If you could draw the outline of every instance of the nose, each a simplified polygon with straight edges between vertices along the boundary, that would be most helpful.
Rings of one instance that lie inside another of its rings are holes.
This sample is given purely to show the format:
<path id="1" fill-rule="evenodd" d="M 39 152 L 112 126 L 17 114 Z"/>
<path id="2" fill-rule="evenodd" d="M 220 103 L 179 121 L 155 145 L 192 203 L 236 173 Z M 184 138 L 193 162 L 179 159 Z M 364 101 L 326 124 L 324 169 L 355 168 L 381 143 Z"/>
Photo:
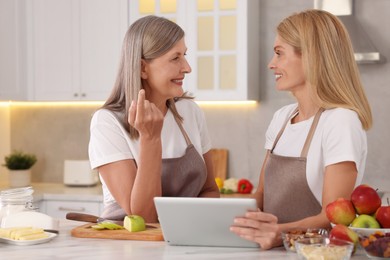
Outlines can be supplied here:
<path id="1" fill-rule="evenodd" d="M 182 70 L 183 73 L 191 73 L 192 70 L 191 67 L 188 62 L 187 59 L 184 59 L 184 62 Z"/>
<path id="2" fill-rule="evenodd" d="M 272 70 L 273 69 L 275 69 L 275 65 L 272 65 L 274 64 L 270 62 L 268 65 L 268 68 Z"/>
<path id="3" fill-rule="evenodd" d="M 268 68 L 271 69 L 271 70 L 276 68 L 276 67 L 274 63 L 274 57 L 273 57 L 268 64 Z"/>

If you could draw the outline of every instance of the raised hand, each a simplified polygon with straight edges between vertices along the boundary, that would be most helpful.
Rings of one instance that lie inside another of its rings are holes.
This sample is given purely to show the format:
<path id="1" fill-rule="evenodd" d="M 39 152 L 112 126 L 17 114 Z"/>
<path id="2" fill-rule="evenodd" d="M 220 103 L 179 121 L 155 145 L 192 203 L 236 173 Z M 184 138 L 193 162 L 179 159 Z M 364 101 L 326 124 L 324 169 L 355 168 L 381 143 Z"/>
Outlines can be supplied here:
<path id="1" fill-rule="evenodd" d="M 138 130 L 140 137 L 147 138 L 160 138 L 163 124 L 164 116 L 162 112 L 152 103 L 145 99 L 145 89 L 140 89 L 137 102 L 132 101 L 131 105 L 129 109 L 129 116 L 128 121 L 131 126 Z"/>

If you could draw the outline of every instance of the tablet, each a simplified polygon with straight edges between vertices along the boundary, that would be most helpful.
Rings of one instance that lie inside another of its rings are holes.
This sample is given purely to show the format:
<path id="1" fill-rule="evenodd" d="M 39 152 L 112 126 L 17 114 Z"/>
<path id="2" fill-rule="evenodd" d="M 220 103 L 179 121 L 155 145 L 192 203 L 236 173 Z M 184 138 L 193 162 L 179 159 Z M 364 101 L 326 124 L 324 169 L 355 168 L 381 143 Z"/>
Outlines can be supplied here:
<path id="1" fill-rule="evenodd" d="M 154 200 L 159 220 L 165 241 L 170 245 L 203 246 L 242 247 L 258 247 L 258 244 L 244 239 L 230 231 L 230 227 L 233 223 L 235 217 L 243 216 L 247 210 L 257 210 L 257 205 L 256 200 L 252 198 L 199 198 L 177 197 L 155 197 Z"/>

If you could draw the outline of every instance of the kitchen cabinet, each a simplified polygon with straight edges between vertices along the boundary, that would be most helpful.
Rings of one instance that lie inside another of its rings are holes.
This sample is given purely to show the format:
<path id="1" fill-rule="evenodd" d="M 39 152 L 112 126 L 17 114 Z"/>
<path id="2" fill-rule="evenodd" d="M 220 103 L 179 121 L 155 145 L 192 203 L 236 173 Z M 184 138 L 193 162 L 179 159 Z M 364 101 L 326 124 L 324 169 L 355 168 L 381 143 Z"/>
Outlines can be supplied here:
<path id="1" fill-rule="evenodd" d="M 87 201 L 57 200 L 43 200 L 38 203 L 39 211 L 48 215 L 55 218 L 65 218 L 68 212 L 74 212 L 90 214 L 98 216 L 100 215 L 103 209 L 103 205 L 101 202 L 93 201 Z"/>
<path id="2" fill-rule="evenodd" d="M 33 100 L 103 100 L 107 98 L 114 83 L 119 59 L 122 40 L 127 28 L 128 21 L 126 0 L 107 1 L 103 0 L 33 0 L 27 2 L 27 11 L 29 24 L 28 31 L 28 54 L 29 88 L 33 89 Z"/>
<path id="3" fill-rule="evenodd" d="M 260 10 L 259 1 L 243 0 L 179 0 L 175 1 L 167 0 L 138 0 L 129 2 L 130 14 L 130 23 L 143 16 L 152 14 L 165 17 L 179 24 L 184 30 L 186 34 L 186 43 L 188 48 L 187 57 L 193 72 L 185 77 L 185 89 L 192 94 L 199 100 L 219 101 L 224 100 L 259 100 L 259 62 L 260 58 L 258 53 L 260 36 L 259 23 L 259 14 Z"/>
<path id="4" fill-rule="evenodd" d="M 25 41 L 26 36 L 25 25 L 24 6 L 22 0 L 0 0 L 0 35 L 2 35 L 0 43 L 0 100 L 15 100 L 26 99 L 28 94 L 26 87 L 25 77 L 20 77 L 25 74 L 25 53 L 22 47 Z"/>
<path id="5" fill-rule="evenodd" d="M 31 0 L 27 1 L 17 0 L 2 0 L 0 8 L 0 32 L 8 37 L 3 37 L 0 43 L 0 53 L 2 58 L 0 62 L 0 100 L 68 101 L 79 100 L 105 100 L 108 96 L 114 83 L 118 66 L 122 41 L 128 26 L 128 0 Z"/>

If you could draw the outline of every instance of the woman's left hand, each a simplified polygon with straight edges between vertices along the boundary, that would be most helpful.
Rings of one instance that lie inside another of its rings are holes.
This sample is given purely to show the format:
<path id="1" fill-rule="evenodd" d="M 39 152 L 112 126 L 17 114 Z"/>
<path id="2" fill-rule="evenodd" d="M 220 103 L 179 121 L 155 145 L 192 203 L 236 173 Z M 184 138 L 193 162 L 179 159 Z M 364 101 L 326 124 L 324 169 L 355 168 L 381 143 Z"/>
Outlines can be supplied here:
<path id="1" fill-rule="evenodd" d="M 273 247 L 281 245 L 282 242 L 281 237 L 281 231 L 277 223 L 278 221 L 277 217 L 271 214 L 258 211 L 248 211 L 244 217 L 239 217 L 234 219 L 234 224 L 229 230 L 233 232 L 245 239 L 258 243 L 262 249 L 269 249 Z"/>

